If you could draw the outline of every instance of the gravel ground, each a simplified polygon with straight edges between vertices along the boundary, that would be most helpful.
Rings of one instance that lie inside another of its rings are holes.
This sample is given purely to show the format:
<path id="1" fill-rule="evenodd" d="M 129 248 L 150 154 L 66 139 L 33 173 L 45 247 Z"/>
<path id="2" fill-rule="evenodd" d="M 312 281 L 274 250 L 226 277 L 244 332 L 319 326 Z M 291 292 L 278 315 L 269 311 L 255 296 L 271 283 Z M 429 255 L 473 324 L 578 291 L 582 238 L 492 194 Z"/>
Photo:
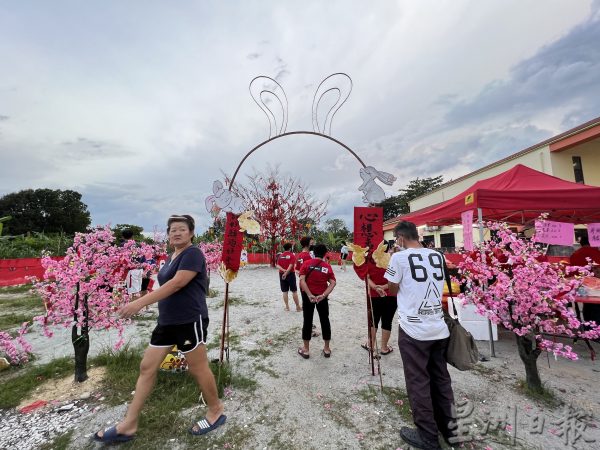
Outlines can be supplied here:
<path id="1" fill-rule="evenodd" d="M 367 354 L 360 346 L 366 334 L 364 286 L 351 270 L 343 273 L 335 266 L 338 285 L 330 297 L 330 315 L 333 333 L 331 359 L 321 357 L 322 339 L 313 338 L 310 359 L 304 360 L 295 353 L 300 343 L 301 313 L 283 311 L 276 271 L 267 267 L 253 266 L 242 270 L 230 287 L 230 295 L 236 299 L 230 310 L 231 331 L 239 336 L 239 342 L 232 344 L 230 360 L 234 372 L 256 380 L 259 386 L 252 394 L 235 390 L 227 393 L 225 401 L 227 424 L 211 435 L 199 438 L 197 448 L 292 449 L 387 449 L 408 448 L 399 437 L 399 427 L 410 424 L 410 416 L 397 411 L 403 407 L 379 392 L 379 375 L 372 376 Z M 555 393 L 557 398 L 575 409 L 570 415 L 567 406 L 553 408 L 532 400 L 520 393 L 516 387 L 518 380 L 524 378 L 524 369 L 518 357 L 514 338 L 508 333 L 501 333 L 496 348 L 496 357 L 469 372 L 460 372 L 450 368 L 456 398 L 464 411 L 472 406 L 472 414 L 460 421 L 472 435 L 479 434 L 483 440 L 467 444 L 466 448 L 524 448 L 528 449 L 599 448 L 600 436 L 597 419 L 600 415 L 600 391 L 597 387 L 600 366 L 591 360 L 584 344 L 575 343 L 581 359 L 573 362 L 541 356 L 538 362 L 542 379 Z M 123 416 L 124 405 L 114 408 L 103 407 L 99 398 L 78 401 L 69 425 L 60 422 L 66 415 L 51 408 L 37 413 L 22 415 L 14 410 L 0 412 L 0 448 L 16 448 L 5 443 L 19 442 L 18 448 L 36 448 L 38 438 L 51 439 L 60 433 L 58 426 L 72 426 L 74 430 L 70 449 L 89 447 L 91 433 Z M 385 387 L 404 389 L 402 365 L 397 345 L 397 330 L 393 329 L 391 341 L 395 350 L 381 359 L 382 380 Z M 45 348 L 38 356 L 40 363 L 72 352 L 67 333 L 45 342 L 41 339 L 34 344 L 36 349 Z M 211 324 L 208 331 L 214 340 L 221 330 L 223 281 L 215 278 L 210 286 L 222 292 L 219 297 L 210 300 Z M 128 333 L 133 342 L 147 342 L 153 322 L 140 320 Z M 92 337 L 92 355 L 116 340 L 112 333 L 95 333 Z M 187 448 L 177 437 L 170 437 L 166 442 L 157 442 L 156 448 Z M 180 419 L 187 422 L 202 415 L 202 406 L 180 413 Z M 487 342 L 479 342 L 482 354 L 489 355 Z M 566 420 L 583 413 L 590 417 L 585 420 Z M 36 424 L 35 433 L 23 433 L 32 424 Z M 216 358 L 219 351 L 211 350 L 209 357 Z M 268 354 L 257 354 L 260 349 L 268 350 Z M 495 423 L 503 430 L 492 431 Z M 96 414 L 89 414 L 95 408 L 100 408 Z M 138 433 L 149 432 L 141 428 Z"/>

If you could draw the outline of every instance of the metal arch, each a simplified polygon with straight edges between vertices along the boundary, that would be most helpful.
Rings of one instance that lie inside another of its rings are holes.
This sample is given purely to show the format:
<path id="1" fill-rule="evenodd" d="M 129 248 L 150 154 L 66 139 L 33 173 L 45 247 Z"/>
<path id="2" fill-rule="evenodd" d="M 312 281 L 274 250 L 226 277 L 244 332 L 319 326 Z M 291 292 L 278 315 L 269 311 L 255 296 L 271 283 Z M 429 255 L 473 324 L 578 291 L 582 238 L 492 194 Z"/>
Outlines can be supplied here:
<path id="1" fill-rule="evenodd" d="M 362 160 L 352 149 L 340 141 L 328 135 L 317 132 L 311 131 L 295 131 L 291 132 L 288 132 L 275 136 L 264 141 L 253 148 L 245 155 L 238 165 L 229 184 L 228 190 L 231 191 L 233 185 L 235 181 L 237 175 L 241 167 L 248 157 L 257 150 L 268 143 L 280 138 L 293 135 L 312 135 L 322 137 L 334 142 L 344 148 L 354 156 L 362 166 L 364 168 L 366 168 L 366 164 Z"/>

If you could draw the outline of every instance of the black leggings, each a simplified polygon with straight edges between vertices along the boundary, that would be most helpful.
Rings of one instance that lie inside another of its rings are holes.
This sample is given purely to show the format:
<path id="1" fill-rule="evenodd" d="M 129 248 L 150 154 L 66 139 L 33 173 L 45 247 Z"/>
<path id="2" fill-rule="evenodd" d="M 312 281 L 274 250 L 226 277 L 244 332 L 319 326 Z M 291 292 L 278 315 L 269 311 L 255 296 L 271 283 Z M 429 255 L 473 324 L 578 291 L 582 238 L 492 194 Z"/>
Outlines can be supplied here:
<path id="1" fill-rule="evenodd" d="M 323 340 L 327 341 L 331 339 L 331 330 L 329 318 L 329 310 L 328 299 L 326 298 L 317 303 L 311 303 L 306 293 L 302 290 L 301 294 L 302 298 L 303 318 L 302 339 L 309 342 L 311 340 L 314 311 L 316 306 L 320 321 Z"/>
<path id="2" fill-rule="evenodd" d="M 373 326 L 376 330 L 381 319 L 381 328 L 387 331 L 391 331 L 392 321 L 397 308 L 397 297 L 387 296 L 385 297 L 371 297 L 373 314 Z"/>

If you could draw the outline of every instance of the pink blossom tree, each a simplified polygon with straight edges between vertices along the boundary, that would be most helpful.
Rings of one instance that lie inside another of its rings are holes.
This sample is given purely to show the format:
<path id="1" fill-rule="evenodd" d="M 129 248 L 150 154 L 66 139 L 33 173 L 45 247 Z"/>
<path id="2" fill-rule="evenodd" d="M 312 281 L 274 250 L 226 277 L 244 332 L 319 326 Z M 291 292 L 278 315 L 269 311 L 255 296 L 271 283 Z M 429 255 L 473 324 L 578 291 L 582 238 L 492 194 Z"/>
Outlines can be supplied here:
<path id="1" fill-rule="evenodd" d="M 209 274 L 218 270 L 221 260 L 222 251 L 223 247 L 222 243 L 217 241 L 213 242 L 201 242 L 198 246 L 202 251 L 205 256 L 208 270 Z"/>
<path id="2" fill-rule="evenodd" d="M 29 359 L 29 354 L 32 350 L 31 345 L 24 339 L 24 335 L 27 331 L 29 323 L 25 321 L 22 325 L 16 337 L 14 337 L 10 334 L 0 330 L 0 355 L 4 355 L 7 357 L 10 364 L 16 366 L 27 363 Z"/>
<path id="3" fill-rule="evenodd" d="M 57 261 L 47 257 L 42 259 L 42 264 L 45 269 L 44 280 L 35 283 L 34 288 L 42 297 L 47 314 L 33 318 L 42 325 L 45 335 L 52 337 L 51 325 L 58 325 L 72 329 L 72 339 L 75 355 L 75 380 L 81 382 L 87 379 L 87 356 L 89 349 L 89 330 L 100 330 L 117 329 L 119 338 L 115 345 L 117 349 L 124 343 L 123 336 L 124 327 L 128 320 L 120 319 L 116 313 L 121 306 L 130 300 L 124 281 L 129 270 L 136 269 L 153 270 L 158 255 L 164 251 L 159 244 L 152 245 L 131 240 L 117 246 L 113 234 L 108 226 L 98 228 L 86 233 L 77 233 L 72 247 L 67 250 L 65 258 Z"/>
<path id="4" fill-rule="evenodd" d="M 475 305 L 478 312 L 497 324 L 501 324 L 516 335 L 518 351 L 525 368 L 527 385 L 531 390 L 538 391 L 543 389 L 536 361 L 543 350 L 555 354 L 575 361 L 577 357 L 571 346 L 556 342 L 543 336 L 556 335 L 585 339 L 597 339 L 600 335 L 600 326 L 593 322 L 581 322 L 569 307 L 569 303 L 574 301 L 577 290 L 582 283 L 582 275 L 588 274 L 585 269 L 566 267 L 548 262 L 534 242 L 520 239 L 504 224 L 488 222 L 486 226 L 495 232 L 495 238 L 480 245 L 479 250 L 466 255 L 459 265 L 459 272 L 466 283 L 466 293 L 459 295 L 465 302 Z"/>

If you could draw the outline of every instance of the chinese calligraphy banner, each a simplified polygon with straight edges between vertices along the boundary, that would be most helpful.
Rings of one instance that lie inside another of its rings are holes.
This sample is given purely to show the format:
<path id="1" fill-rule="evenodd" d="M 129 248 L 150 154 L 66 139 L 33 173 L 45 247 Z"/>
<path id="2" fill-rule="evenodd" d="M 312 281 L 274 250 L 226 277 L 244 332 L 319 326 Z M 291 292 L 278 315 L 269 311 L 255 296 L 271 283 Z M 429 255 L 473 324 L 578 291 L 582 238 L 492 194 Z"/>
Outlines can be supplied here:
<path id="1" fill-rule="evenodd" d="M 353 243 L 364 247 L 369 247 L 370 251 L 374 251 L 384 238 L 383 235 L 383 208 L 379 207 L 354 207 L 354 238 Z"/>
<path id="2" fill-rule="evenodd" d="M 590 244 L 590 246 L 595 247 L 600 247 L 600 223 L 591 223 L 587 225 L 588 231 L 588 236 Z"/>
<path id="3" fill-rule="evenodd" d="M 566 223 L 550 221 L 535 221 L 535 241 L 538 242 L 556 245 L 570 246 L 573 245 L 574 239 L 574 225 L 571 223 Z"/>
<path id="4" fill-rule="evenodd" d="M 232 213 L 227 213 L 226 220 L 223 246 L 222 257 L 221 259 L 224 264 L 226 269 L 236 272 L 239 270 L 240 264 L 240 257 L 242 249 L 242 245 L 243 235 L 240 231 L 238 219 L 236 215 Z"/>
<path id="5" fill-rule="evenodd" d="M 468 210 L 470 211 L 465 211 L 461 213 L 462 224 L 463 230 L 463 247 L 468 251 L 473 251 L 473 210 Z"/>

